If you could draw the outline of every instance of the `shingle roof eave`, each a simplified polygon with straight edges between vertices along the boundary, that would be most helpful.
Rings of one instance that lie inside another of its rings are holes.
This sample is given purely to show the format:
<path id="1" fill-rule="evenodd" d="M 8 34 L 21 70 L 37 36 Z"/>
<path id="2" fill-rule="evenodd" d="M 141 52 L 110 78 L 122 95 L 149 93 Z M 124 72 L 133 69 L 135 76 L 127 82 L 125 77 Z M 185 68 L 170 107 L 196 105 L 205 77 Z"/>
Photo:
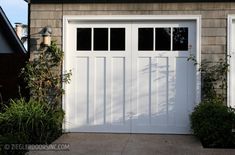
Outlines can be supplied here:
<path id="1" fill-rule="evenodd" d="M 0 24 L 2 24 L 5 31 L 2 31 L 8 35 L 6 36 L 9 36 L 8 40 L 9 39 L 10 39 L 14 42 L 9 42 L 13 44 L 13 48 L 15 48 L 18 50 L 15 52 L 19 52 L 23 54 L 26 54 L 27 52 L 23 45 L 21 41 L 18 37 L 14 29 L 11 25 L 9 20 L 8 19 L 6 15 L 1 7 L 0 5 Z"/>

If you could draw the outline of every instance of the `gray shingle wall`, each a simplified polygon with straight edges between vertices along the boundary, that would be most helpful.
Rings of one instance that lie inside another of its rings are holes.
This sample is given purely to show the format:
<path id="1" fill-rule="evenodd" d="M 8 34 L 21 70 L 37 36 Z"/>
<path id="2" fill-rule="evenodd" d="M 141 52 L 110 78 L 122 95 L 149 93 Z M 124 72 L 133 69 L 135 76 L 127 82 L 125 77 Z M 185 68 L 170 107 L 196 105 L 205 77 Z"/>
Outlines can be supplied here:
<path id="1" fill-rule="evenodd" d="M 58 44 L 61 45 L 62 35 L 62 19 L 63 15 L 118 15 L 123 14 L 125 15 L 131 14 L 133 15 L 137 14 L 165 15 L 174 15 L 178 14 L 195 15 L 202 15 L 202 58 L 207 57 L 207 53 L 212 54 L 217 54 L 213 58 L 217 59 L 221 57 L 225 54 L 226 46 L 226 42 L 227 14 L 235 14 L 235 3 L 171 3 L 151 4 L 147 4 L 63 4 L 31 4 L 31 15 L 30 26 L 31 34 L 35 34 L 30 38 L 36 38 L 36 43 L 35 41 L 31 42 L 32 45 L 39 44 L 42 42 L 40 35 L 36 35 L 44 26 L 51 25 L 53 28 L 53 38 L 57 40 Z M 31 51 L 35 51 L 34 47 Z"/>
<path id="2" fill-rule="evenodd" d="M 59 46 L 62 47 L 62 30 L 63 32 L 62 23 L 63 15 L 131 15 L 141 15 L 139 14 L 148 15 L 148 14 L 155 15 L 202 15 L 202 30 L 201 47 L 202 59 L 209 59 L 215 62 L 221 58 L 226 58 L 227 34 L 227 14 L 235 14 L 235 2 L 233 3 L 168 3 L 128 4 L 31 4 L 31 12 L 30 14 L 31 18 L 30 23 L 31 39 L 31 46 L 30 50 L 32 59 L 36 55 L 38 46 L 42 41 L 42 37 L 37 34 L 42 28 L 48 25 L 51 25 L 53 29 L 53 39 L 56 39 Z"/>

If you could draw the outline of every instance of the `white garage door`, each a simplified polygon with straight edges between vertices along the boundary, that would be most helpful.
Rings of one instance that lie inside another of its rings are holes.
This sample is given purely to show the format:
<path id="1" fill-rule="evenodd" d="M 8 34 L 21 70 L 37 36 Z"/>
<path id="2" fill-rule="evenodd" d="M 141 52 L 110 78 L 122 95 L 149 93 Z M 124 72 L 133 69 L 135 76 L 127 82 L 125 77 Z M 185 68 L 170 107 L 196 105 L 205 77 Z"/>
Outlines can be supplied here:
<path id="1" fill-rule="evenodd" d="M 152 133 L 190 133 L 190 128 L 189 115 L 193 108 L 195 100 L 196 70 L 192 62 L 186 60 L 190 55 L 195 53 L 196 33 L 195 22 L 191 21 L 165 21 L 125 22 L 91 21 L 89 22 L 72 22 L 67 25 L 65 37 L 66 52 L 65 65 L 66 70 L 72 69 L 72 76 L 70 84 L 66 85 L 65 104 L 66 119 L 65 124 L 66 131 L 75 132 L 83 132 Z"/>

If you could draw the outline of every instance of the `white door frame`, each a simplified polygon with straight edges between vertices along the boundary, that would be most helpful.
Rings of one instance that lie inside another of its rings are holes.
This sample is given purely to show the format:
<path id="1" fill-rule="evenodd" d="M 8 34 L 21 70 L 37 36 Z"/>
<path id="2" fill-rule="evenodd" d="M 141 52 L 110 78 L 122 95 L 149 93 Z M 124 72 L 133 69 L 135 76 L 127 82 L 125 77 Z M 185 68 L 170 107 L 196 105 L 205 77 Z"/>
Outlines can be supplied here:
<path id="1" fill-rule="evenodd" d="M 233 88 L 235 88 L 234 82 L 232 82 L 232 77 L 234 73 L 231 72 L 231 71 L 233 68 L 232 63 L 235 63 L 235 57 L 234 59 L 235 53 L 235 47 L 232 43 L 234 40 L 235 42 L 235 36 L 233 34 L 235 30 L 234 28 L 233 30 L 233 20 L 235 23 L 235 15 L 228 15 L 227 26 L 227 41 L 228 39 L 227 46 L 228 64 L 230 65 L 229 67 L 228 76 L 227 74 L 228 79 L 227 84 L 227 106 L 231 106 L 231 107 L 235 108 L 235 99 L 234 94 L 232 91 Z"/>
<path id="2" fill-rule="evenodd" d="M 195 104 L 196 104 L 200 103 L 201 99 L 201 74 L 199 70 L 200 65 L 201 61 L 201 15 L 91 15 L 93 16 L 87 15 L 71 15 L 67 16 L 63 16 L 63 46 L 64 56 L 63 69 L 63 73 L 66 73 L 66 71 L 70 70 L 66 61 L 66 60 L 69 56 L 67 50 L 66 43 L 67 37 L 66 39 L 67 28 L 70 23 L 78 22 L 99 21 L 129 21 L 127 22 L 136 21 L 175 21 L 179 20 L 184 21 L 195 21 L 196 23 L 196 53 L 195 57 L 197 61 L 198 65 L 196 67 L 196 91 Z M 62 106 L 65 111 L 66 111 L 66 102 L 65 104 L 66 98 L 66 91 L 62 98 Z M 67 133 L 68 131 L 65 124 L 67 122 L 66 117 L 63 124 L 63 128 Z M 66 84 L 63 83 L 63 88 L 66 90 Z"/>

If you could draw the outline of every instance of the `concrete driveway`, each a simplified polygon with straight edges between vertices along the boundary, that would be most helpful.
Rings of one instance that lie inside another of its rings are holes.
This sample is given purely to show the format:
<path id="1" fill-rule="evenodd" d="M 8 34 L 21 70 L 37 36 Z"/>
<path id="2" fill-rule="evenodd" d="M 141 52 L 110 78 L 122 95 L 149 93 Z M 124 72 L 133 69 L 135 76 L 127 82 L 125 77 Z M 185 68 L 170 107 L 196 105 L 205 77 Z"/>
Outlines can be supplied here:
<path id="1" fill-rule="evenodd" d="M 162 135 L 140 134 L 108 134 L 74 133 L 68 133 L 70 134 L 65 134 L 55 141 L 54 144 L 69 144 L 69 147 L 67 151 L 33 151 L 27 154 L 34 155 L 159 155 L 195 155 L 199 154 L 220 155 L 225 155 L 229 154 L 234 155 L 235 153 L 235 149 L 204 149 L 196 138 L 190 135 Z"/>

